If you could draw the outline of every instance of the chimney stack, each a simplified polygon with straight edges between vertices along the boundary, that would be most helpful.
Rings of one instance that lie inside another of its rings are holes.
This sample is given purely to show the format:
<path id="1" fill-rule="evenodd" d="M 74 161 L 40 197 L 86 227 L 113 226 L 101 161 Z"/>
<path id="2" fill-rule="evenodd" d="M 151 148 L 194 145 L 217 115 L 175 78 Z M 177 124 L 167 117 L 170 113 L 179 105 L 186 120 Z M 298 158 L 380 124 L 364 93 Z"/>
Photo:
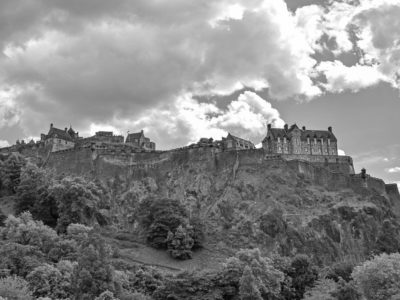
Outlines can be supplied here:
<path id="1" fill-rule="evenodd" d="M 332 132 L 332 127 L 330 126 L 329 125 L 328 130 L 331 134 Z"/>
<path id="2" fill-rule="evenodd" d="M 306 129 L 305 125 L 304 127 L 303 125 L 302 130 L 305 131 Z"/>
<path id="3" fill-rule="evenodd" d="M 50 129 L 54 128 L 53 127 L 53 123 L 50 124 Z"/>
<path id="4" fill-rule="evenodd" d="M 269 128 L 270 130 L 272 126 L 269 122 L 267 125 L 268 130 Z"/>
<path id="5" fill-rule="evenodd" d="M 288 128 L 288 124 L 285 124 L 284 127 L 284 128 L 287 132 Z"/>
<path id="6" fill-rule="evenodd" d="M 66 126 L 65 128 L 65 132 L 67 132 L 68 128 Z"/>

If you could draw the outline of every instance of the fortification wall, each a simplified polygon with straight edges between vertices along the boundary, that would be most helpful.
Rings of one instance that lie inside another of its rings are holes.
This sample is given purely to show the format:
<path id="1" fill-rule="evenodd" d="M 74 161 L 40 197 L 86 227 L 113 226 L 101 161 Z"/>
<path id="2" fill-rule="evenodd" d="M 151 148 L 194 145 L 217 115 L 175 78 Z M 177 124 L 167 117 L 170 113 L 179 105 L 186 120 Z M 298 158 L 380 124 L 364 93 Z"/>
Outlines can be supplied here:
<path id="1" fill-rule="evenodd" d="M 82 148 L 80 149 L 69 149 L 57 152 L 52 152 L 46 161 L 45 164 L 46 167 L 55 169 L 59 173 L 71 174 L 82 175 L 89 175 L 93 174 L 94 170 L 92 155 L 92 151 L 88 148 Z"/>
<path id="2" fill-rule="evenodd" d="M 352 170 L 352 161 L 350 157 L 315 157 L 310 161 L 309 157 L 300 155 L 267 155 L 263 149 L 253 149 L 238 151 L 222 151 L 216 147 L 184 148 L 167 151 L 136 152 L 131 149 L 92 149 L 88 147 L 79 149 L 62 151 L 51 154 L 45 166 L 56 169 L 58 173 L 65 173 L 95 176 L 104 180 L 118 176 L 129 179 L 140 179 L 144 177 L 152 177 L 156 179 L 163 179 L 172 172 L 188 168 L 200 168 L 206 172 L 217 172 L 221 170 L 232 170 L 235 166 L 257 168 L 273 165 L 277 167 L 288 166 L 318 184 L 324 185 L 332 189 L 343 188 L 362 188 L 361 182 L 358 178 L 349 176 Z M 383 181 L 370 177 L 369 186 L 382 193 L 386 190 Z"/>

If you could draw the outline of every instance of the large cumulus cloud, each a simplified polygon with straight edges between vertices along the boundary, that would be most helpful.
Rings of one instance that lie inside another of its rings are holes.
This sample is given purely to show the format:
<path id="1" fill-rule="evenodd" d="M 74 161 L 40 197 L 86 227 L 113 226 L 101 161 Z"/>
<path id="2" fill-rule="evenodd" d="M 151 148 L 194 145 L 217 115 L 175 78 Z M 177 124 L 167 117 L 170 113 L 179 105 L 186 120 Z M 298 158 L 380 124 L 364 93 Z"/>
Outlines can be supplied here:
<path id="1" fill-rule="evenodd" d="M 15 26 L 0 26 L 2 54 L 0 61 L 1 90 L 14 89 L 16 96 L 13 100 L 13 109 L 6 107 L 7 113 L 19 120 L 27 135 L 35 135 L 45 118 L 63 124 L 73 123 L 82 128 L 89 128 L 90 124 L 120 120 L 122 126 L 141 116 L 144 111 L 164 105 L 177 106 L 181 98 L 188 93 L 200 95 L 228 94 L 245 87 L 257 90 L 268 88 L 272 97 L 280 99 L 295 95 L 311 97 L 321 92 L 309 76 L 316 61 L 309 56 L 313 51 L 303 33 L 296 25 L 297 19 L 288 11 L 284 1 L 184 1 L 180 0 L 164 1 L 147 0 L 131 1 L 57 1 L 42 0 L 35 3 L 25 0 L 1 1 L 0 8 L 0 19 L 3 24 L 15 24 Z"/>
<path id="2" fill-rule="evenodd" d="M 326 0 L 302 7 L 294 12 L 289 11 L 284 0 L 135 0 L 69 0 L 3 0 L 0 4 L 0 128 L 18 123 L 27 136 L 35 136 L 48 123 L 53 122 L 62 127 L 71 123 L 81 131 L 88 133 L 102 124 L 124 132 L 142 127 L 152 129 L 154 136 L 160 137 L 162 146 L 168 144 L 157 128 L 170 128 L 179 144 L 190 142 L 194 138 L 207 135 L 218 136 L 232 129 L 238 134 L 258 139 L 261 133 L 259 116 L 269 120 L 267 111 L 273 111 L 266 100 L 246 101 L 242 99 L 256 99 L 256 94 L 242 94 L 239 99 L 231 98 L 223 108 L 220 104 L 196 100 L 218 95 L 229 95 L 238 90 L 268 90 L 269 96 L 275 99 L 310 99 L 324 92 L 339 92 L 350 89 L 355 91 L 385 80 L 398 88 L 399 42 L 399 3 L 393 0 L 335 1 Z M 352 65 L 341 62 L 341 55 L 354 51 L 356 58 Z M 200 122 L 196 128 L 188 125 L 190 117 Z M 231 123 L 236 115 L 246 122 Z M 360 78 L 359 74 L 368 74 L 368 78 Z M 153 116 L 152 121 L 146 121 L 147 116 Z"/>

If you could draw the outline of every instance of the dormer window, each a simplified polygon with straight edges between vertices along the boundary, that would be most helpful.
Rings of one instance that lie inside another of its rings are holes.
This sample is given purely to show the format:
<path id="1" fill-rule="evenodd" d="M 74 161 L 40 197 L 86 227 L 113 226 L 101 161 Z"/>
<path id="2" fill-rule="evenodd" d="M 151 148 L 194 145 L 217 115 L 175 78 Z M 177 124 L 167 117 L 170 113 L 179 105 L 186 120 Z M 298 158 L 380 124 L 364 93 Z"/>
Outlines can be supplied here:
<path id="1" fill-rule="evenodd" d="M 280 143 L 281 139 L 280 141 L 280 137 L 277 138 L 278 143 Z"/>
<path id="2" fill-rule="evenodd" d="M 284 143 L 286 143 L 287 139 L 286 141 L 286 137 L 282 138 L 284 139 Z"/>

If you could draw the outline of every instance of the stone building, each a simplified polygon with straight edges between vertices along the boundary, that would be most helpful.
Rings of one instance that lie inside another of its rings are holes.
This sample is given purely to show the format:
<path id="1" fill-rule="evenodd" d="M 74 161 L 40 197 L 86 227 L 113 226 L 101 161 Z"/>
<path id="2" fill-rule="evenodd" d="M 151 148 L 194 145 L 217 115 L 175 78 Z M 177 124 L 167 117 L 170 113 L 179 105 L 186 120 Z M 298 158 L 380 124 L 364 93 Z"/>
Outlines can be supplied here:
<path id="1" fill-rule="evenodd" d="M 282 128 L 272 128 L 271 124 L 268 124 L 268 130 L 267 135 L 262 142 L 264 150 L 269 154 L 287 154 L 310 155 L 317 155 L 336 156 L 338 155 L 337 144 L 337 140 L 332 131 L 332 127 L 329 127 L 328 130 L 309 130 L 303 126 L 301 130 L 296 124 L 289 127 L 287 124 Z"/>
<path id="2" fill-rule="evenodd" d="M 123 144 L 124 142 L 124 137 L 121 135 L 116 135 L 111 131 L 99 131 L 95 133 L 95 135 L 90 137 L 79 140 L 79 145 L 82 146 L 89 146 L 95 144 L 95 145 L 108 144 Z"/>
<path id="3" fill-rule="evenodd" d="M 79 138 L 79 133 L 74 131 L 72 127 L 63 129 L 65 130 L 56 128 L 50 123 L 50 128 L 48 134 L 41 134 L 41 142 L 44 142 L 45 146 L 51 147 L 51 152 L 54 152 L 74 148 L 76 142 Z"/>
<path id="4" fill-rule="evenodd" d="M 238 150 L 255 149 L 255 147 L 253 143 L 247 140 L 234 136 L 229 133 L 228 132 L 228 136 L 226 138 L 222 138 L 222 142 L 224 149 L 229 150 Z"/>
<path id="5" fill-rule="evenodd" d="M 128 135 L 125 142 L 126 144 L 135 148 L 146 150 L 155 150 L 156 145 L 155 144 L 155 143 L 150 141 L 150 139 L 145 137 L 144 134 L 143 130 L 139 131 L 141 132 L 136 133 L 132 133 L 128 134 Z"/>

